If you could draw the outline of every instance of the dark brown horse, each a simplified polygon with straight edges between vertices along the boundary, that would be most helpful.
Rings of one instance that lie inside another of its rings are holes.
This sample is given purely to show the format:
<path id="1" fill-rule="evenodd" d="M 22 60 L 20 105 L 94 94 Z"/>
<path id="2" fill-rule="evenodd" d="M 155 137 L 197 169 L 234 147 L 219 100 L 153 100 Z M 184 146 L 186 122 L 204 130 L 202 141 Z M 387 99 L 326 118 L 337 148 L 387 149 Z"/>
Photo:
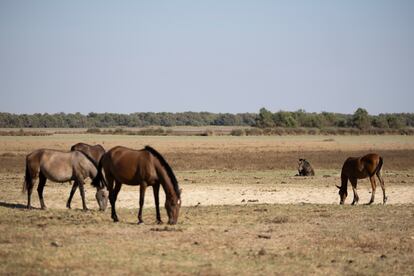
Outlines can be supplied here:
<path id="1" fill-rule="evenodd" d="M 97 167 L 99 163 L 101 158 L 105 152 L 105 149 L 100 145 L 90 145 L 83 143 L 77 143 L 71 147 L 71 151 L 79 151 L 83 153 L 89 157 L 94 161 Z M 76 190 L 78 186 L 78 182 L 75 181 L 72 186 L 72 187 L 66 206 L 67 208 L 71 209 L 71 201 Z"/>
<path id="2" fill-rule="evenodd" d="M 315 174 L 313 167 L 310 164 L 306 159 L 304 159 L 300 158 L 298 162 L 298 176 L 314 176 Z"/>
<path id="3" fill-rule="evenodd" d="M 178 219 L 179 212 L 181 205 L 180 191 L 177 180 L 171 168 L 159 152 L 148 146 L 141 150 L 135 150 L 124 147 L 117 146 L 105 153 L 100 162 L 99 172 L 101 173 L 101 166 L 104 170 L 109 194 L 109 198 L 111 205 L 111 216 L 115 223 L 118 221 L 115 206 L 116 200 L 122 184 L 131 185 L 140 185 L 140 194 L 138 218 L 138 223 L 143 223 L 142 215 L 145 193 L 147 186 L 152 186 L 154 195 L 156 211 L 156 219 L 157 223 L 162 223 L 159 207 L 159 189 L 161 185 L 166 195 L 165 207 L 167 212 L 169 224 L 176 224 Z"/>
<path id="4" fill-rule="evenodd" d="M 96 197 L 101 211 L 106 209 L 108 199 L 104 181 L 101 174 L 98 174 L 97 166 L 91 158 L 79 151 L 68 152 L 46 149 L 39 149 L 26 156 L 26 164 L 25 179 L 23 187 L 23 191 L 27 191 L 28 201 L 27 208 L 31 208 L 31 196 L 35 180 L 39 178 L 38 190 L 39 199 L 42 209 L 47 209 L 43 199 L 43 190 L 47 180 L 48 179 L 52 181 L 61 183 L 73 180 L 80 189 L 84 211 L 88 209 L 85 201 L 84 180 L 88 177 L 92 179 L 92 184 L 97 190 Z"/>
<path id="5" fill-rule="evenodd" d="M 339 188 L 340 204 L 344 204 L 345 200 L 347 196 L 347 186 L 348 180 L 351 182 L 354 195 L 352 205 L 358 203 L 359 197 L 357 193 L 357 180 L 369 177 L 371 182 L 372 190 L 371 199 L 368 204 L 372 204 L 374 202 L 376 187 L 375 174 L 378 178 L 383 192 L 383 204 L 386 204 L 387 198 L 385 192 L 385 186 L 384 181 L 381 175 L 381 171 L 383 163 L 383 158 L 377 154 L 373 153 L 360 157 L 349 157 L 343 165 L 341 175 L 341 186 L 336 186 Z"/>

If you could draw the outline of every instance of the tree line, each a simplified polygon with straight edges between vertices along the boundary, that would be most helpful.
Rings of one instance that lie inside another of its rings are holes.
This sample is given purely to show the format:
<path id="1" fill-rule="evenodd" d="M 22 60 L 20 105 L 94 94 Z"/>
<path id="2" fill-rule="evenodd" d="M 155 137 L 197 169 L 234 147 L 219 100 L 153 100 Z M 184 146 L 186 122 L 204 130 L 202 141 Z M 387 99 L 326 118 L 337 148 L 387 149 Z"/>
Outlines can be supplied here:
<path id="1" fill-rule="evenodd" d="M 355 128 L 361 130 L 367 130 L 371 128 L 388 129 L 400 129 L 410 127 L 414 127 L 414 113 L 391 113 L 387 114 L 371 115 L 364 108 L 359 108 L 352 114 L 344 114 L 327 112 L 315 113 L 310 113 L 300 110 L 294 112 L 280 111 L 274 113 L 262 107 L 259 112 L 256 124 L 257 127 L 266 128 L 278 127 L 293 128 L 301 127 L 306 128 L 316 128 L 320 129 L 325 128 Z"/>
<path id="2" fill-rule="evenodd" d="M 373 128 L 386 129 L 397 129 L 410 128 L 414 127 L 414 113 L 399 113 L 371 115 L 363 108 L 359 108 L 352 114 L 345 114 L 326 112 L 316 113 L 312 113 L 302 110 L 292 111 L 282 111 L 272 112 L 263 107 L 258 113 L 240 113 L 236 114 L 224 113 L 196 112 L 184 112 L 178 113 L 162 112 L 158 113 L 150 112 L 140 112 L 128 114 L 108 113 L 96 113 L 92 112 L 86 115 L 79 113 L 60 113 L 50 114 L 46 113 L 24 114 L 0 113 L 0 128 L 97 128 L 120 127 L 173 126 L 245 126 L 263 128 L 315 128 L 319 129 L 330 128 L 353 128 L 361 130 L 365 130 Z"/>

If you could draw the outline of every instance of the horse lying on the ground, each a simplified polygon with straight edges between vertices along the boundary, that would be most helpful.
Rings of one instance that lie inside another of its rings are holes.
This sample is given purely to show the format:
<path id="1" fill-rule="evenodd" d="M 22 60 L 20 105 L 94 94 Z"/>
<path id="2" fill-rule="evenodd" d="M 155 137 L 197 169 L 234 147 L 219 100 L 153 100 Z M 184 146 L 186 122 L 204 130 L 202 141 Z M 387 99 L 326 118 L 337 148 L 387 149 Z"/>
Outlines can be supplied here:
<path id="1" fill-rule="evenodd" d="M 83 209 L 87 210 L 85 199 L 84 184 L 84 180 L 88 177 L 92 179 L 92 185 L 97 188 L 96 196 L 100 209 L 105 211 L 107 204 L 108 198 L 104 180 L 98 172 L 96 164 L 90 157 L 79 151 L 65 152 L 47 149 L 39 149 L 27 155 L 26 160 L 25 180 L 23 186 L 23 192 L 27 191 L 28 200 L 27 204 L 27 208 L 31 208 L 31 196 L 35 180 L 39 177 L 39 183 L 37 189 L 40 203 L 42 209 L 47 209 L 43 199 L 43 190 L 47 179 L 56 182 L 67 182 L 73 180 L 80 189 L 82 199 Z"/>
<path id="2" fill-rule="evenodd" d="M 298 162 L 298 172 L 297 176 L 314 176 L 315 174 L 314 170 L 310 164 L 306 159 L 302 159 L 301 157 Z"/>
<path id="3" fill-rule="evenodd" d="M 372 190 L 371 198 L 368 204 L 372 204 L 374 202 L 376 189 L 375 174 L 378 178 L 383 192 L 383 204 L 385 204 L 387 200 L 387 197 L 385 193 L 385 186 L 384 181 L 381 175 L 381 171 L 383 164 L 383 158 L 377 154 L 373 153 L 360 157 L 349 157 L 344 163 L 342 168 L 341 177 L 341 186 L 336 186 L 339 188 L 340 204 L 344 204 L 345 200 L 347 196 L 347 186 L 348 180 L 351 182 L 354 195 L 352 205 L 358 203 L 359 197 L 357 193 L 357 180 L 369 177 L 371 182 Z"/>

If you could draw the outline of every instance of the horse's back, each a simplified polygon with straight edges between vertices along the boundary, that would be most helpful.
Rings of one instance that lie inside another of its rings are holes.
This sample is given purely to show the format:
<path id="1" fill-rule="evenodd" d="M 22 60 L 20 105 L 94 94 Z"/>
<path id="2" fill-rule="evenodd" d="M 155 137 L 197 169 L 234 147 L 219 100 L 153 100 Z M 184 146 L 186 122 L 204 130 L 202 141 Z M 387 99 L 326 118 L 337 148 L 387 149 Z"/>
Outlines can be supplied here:
<path id="1" fill-rule="evenodd" d="M 49 179 L 55 182 L 65 182 L 71 180 L 73 174 L 72 161 L 72 152 L 64 152 L 55 150 L 47 149 L 43 149 L 40 160 L 40 164 L 39 170 Z"/>
<path id="2" fill-rule="evenodd" d="M 350 157 L 346 159 L 342 168 L 342 174 L 350 177 L 359 178 L 359 179 L 368 177 L 374 174 L 378 168 L 381 157 L 375 153 L 371 153 L 360 157 Z"/>
<path id="3" fill-rule="evenodd" d="M 147 181 L 151 182 L 151 179 L 155 177 L 156 174 L 154 166 L 154 158 L 147 150 L 136 150 L 121 146 L 117 146 L 108 151 L 102 158 L 102 165 L 106 173 L 111 175 L 120 182 L 131 185 L 139 185 L 143 181 Z"/>
<path id="4" fill-rule="evenodd" d="M 86 154 L 92 158 L 98 163 L 103 155 L 105 154 L 105 149 L 100 145 L 99 144 L 95 145 L 91 145 L 84 143 L 77 143 L 71 147 L 71 151 L 76 151 L 74 150 L 80 151 Z"/>

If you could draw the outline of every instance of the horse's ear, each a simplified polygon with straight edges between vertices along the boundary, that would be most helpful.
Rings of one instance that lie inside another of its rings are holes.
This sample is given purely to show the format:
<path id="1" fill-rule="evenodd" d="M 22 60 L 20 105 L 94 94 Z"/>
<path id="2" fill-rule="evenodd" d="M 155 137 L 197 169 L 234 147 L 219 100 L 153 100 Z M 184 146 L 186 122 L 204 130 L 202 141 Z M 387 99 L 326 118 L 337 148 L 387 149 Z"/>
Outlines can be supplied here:
<path id="1" fill-rule="evenodd" d="M 335 186 L 339 189 L 341 189 L 341 187 L 337 185 Z"/>

